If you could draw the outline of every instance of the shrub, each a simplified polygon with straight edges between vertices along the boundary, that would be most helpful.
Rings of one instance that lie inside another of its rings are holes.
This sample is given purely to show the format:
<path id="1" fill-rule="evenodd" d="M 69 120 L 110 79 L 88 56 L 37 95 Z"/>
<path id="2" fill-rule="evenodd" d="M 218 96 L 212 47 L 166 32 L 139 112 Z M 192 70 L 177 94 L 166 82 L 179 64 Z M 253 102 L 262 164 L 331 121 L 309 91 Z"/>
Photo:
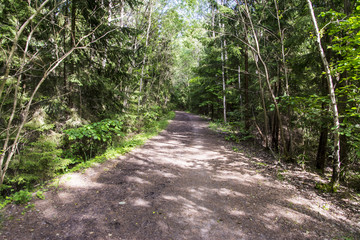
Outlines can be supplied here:
<path id="1" fill-rule="evenodd" d="M 32 194 L 29 192 L 25 190 L 20 190 L 20 191 L 13 194 L 11 198 L 13 199 L 11 200 L 17 204 L 24 204 L 30 201 L 31 201 L 32 198 Z"/>
<path id="2" fill-rule="evenodd" d="M 117 120 L 106 119 L 99 122 L 88 124 L 78 128 L 69 129 L 64 131 L 68 138 L 67 139 L 70 149 L 69 149 L 71 157 L 76 158 L 80 158 L 85 161 L 90 158 L 91 158 L 105 150 L 109 145 L 111 145 L 115 137 L 122 137 L 125 135 L 122 131 L 122 127 L 123 123 Z"/>

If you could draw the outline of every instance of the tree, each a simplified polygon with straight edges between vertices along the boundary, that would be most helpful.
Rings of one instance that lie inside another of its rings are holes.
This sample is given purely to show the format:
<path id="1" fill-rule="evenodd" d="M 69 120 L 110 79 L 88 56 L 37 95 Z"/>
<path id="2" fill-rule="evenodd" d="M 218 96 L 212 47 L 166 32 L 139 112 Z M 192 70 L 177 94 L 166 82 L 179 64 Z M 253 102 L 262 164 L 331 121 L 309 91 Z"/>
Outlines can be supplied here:
<path id="1" fill-rule="evenodd" d="M 333 82 L 329 64 L 326 58 L 325 53 L 322 47 L 320 34 L 317 22 L 312 5 L 312 1 L 308 0 L 308 3 L 315 30 L 318 46 L 321 57 L 325 70 L 328 86 L 329 94 L 331 101 L 331 105 L 333 113 L 334 135 L 334 154 L 333 152 L 334 158 L 333 168 L 332 181 L 332 187 L 334 191 L 339 183 L 340 169 L 341 165 L 340 156 L 340 135 L 339 131 L 340 125 L 339 116 L 336 97 L 335 94 L 335 90 Z"/>

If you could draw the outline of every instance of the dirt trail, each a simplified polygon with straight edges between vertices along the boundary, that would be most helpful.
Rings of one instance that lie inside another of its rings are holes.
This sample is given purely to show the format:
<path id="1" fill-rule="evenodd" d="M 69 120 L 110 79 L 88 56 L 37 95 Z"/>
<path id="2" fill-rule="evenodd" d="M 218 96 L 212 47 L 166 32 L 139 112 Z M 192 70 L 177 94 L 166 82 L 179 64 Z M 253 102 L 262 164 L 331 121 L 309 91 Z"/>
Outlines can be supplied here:
<path id="1" fill-rule="evenodd" d="M 142 147 L 119 159 L 111 160 L 106 163 L 79 173 L 64 176 L 57 191 L 46 192 L 46 200 L 36 200 L 35 209 L 21 216 L 19 207 L 13 206 L 6 211 L 13 215 L 12 219 L 4 223 L 0 237 L 4 239 L 335 239 L 352 235 L 354 240 L 360 232 L 359 223 L 351 222 L 338 210 L 314 197 L 307 197 L 290 184 L 279 181 L 256 170 L 254 166 L 255 157 L 250 158 L 247 154 L 233 152 L 217 134 L 208 129 L 208 123 L 197 116 L 178 111 L 176 116 L 167 129 L 158 136 L 150 140 Z"/>

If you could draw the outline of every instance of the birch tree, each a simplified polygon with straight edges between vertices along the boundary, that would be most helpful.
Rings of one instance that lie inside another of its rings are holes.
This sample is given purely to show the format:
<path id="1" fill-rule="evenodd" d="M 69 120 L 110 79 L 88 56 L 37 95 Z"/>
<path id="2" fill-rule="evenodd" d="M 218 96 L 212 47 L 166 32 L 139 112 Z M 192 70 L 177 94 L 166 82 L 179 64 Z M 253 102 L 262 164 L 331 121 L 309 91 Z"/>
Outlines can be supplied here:
<path id="1" fill-rule="evenodd" d="M 321 38 L 320 33 L 312 4 L 311 0 L 307 0 L 311 16 L 313 23 L 317 42 L 320 55 L 323 63 L 328 85 L 328 90 L 331 102 L 331 106 L 333 114 L 333 124 L 334 144 L 333 157 L 334 157 L 332 178 L 331 183 L 333 191 L 335 191 L 339 183 L 340 169 L 341 165 L 340 156 L 340 125 L 338 109 L 334 85 L 330 69 L 330 66 L 326 58 L 326 56 L 321 43 Z"/>

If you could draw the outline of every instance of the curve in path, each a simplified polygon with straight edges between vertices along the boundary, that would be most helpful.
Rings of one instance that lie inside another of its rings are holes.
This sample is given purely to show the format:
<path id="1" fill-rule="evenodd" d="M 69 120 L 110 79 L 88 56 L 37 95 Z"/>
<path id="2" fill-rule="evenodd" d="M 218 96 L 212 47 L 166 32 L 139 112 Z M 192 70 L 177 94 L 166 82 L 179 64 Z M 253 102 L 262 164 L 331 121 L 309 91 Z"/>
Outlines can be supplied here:
<path id="1" fill-rule="evenodd" d="M 120 158 L 87 170 L 83 173 L 76 173 L 64 176 L 59 190 L 46 193 L 46 200 L 37 200 L 35 209 L 22 216 L 13 209 L 14 219 L 5 223 L 2 232 L 3 239 L 322 239 L 345 236 L 351 232 L 359 231 L 358 226 L 338 217 L 333 213 L 318 206 L 318 202 L 307 198 L 290 185 L 266 176 L 252 167 L 254 158 L 242 153 L 232 152 L 217 134 L 208 129 L 208 123 L 198 116 L 178 111 L 176 117 L 160 135 L 150 140 L 142 147 Z"/>

